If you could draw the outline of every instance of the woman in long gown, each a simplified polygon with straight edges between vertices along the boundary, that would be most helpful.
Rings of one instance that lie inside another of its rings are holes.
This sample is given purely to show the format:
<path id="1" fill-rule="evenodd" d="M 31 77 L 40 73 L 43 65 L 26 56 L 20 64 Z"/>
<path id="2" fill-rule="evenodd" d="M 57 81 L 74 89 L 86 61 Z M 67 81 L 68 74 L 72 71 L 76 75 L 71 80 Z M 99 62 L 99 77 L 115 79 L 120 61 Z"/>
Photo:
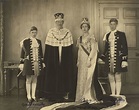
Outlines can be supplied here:
<path id="1" fill-rule="evenodd" d="M 96 98 L 93 83 L 92 85 L 92 81 L 94 73 L 94 72 L 96 65 L 97 56 L 98 50 L 98 46 L 97 42 L 93 36 L 89 34 L 90 25 L 87 18 L 83 18 L 83 20 L 80 27 L 83 33 L 83 35 L 82 36 L 78 38 L 77 42 L 78 50 L 78 58 L 77 62 L 78 70 L 77 82 L 76 97 L 76 101 L 84 100 L 90 102 L 88 103 L 92 103 L 96 102 Z"/>

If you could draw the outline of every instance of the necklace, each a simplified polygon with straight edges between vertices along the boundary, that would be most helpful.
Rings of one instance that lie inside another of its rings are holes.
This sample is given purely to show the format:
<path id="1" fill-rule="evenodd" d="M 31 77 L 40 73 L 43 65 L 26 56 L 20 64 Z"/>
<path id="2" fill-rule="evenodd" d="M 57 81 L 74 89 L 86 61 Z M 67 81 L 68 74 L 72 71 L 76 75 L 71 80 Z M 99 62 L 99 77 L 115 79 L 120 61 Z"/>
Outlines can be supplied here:
<path id="1" fill-rule="evenodd" d="M 56 40 L 58 40 L 61 45 L 61 41 L 64 40 L 69 32 L 68 32 L 63 36 L 65 37 L 58 39 L 60 38 L 57 38 L 52 32 L 52 34 Z"/>
<path id="2" fill-rule="evenodd" d="M 86 36 L 82 36 L 82 42 L 86 44 L 87 43 L 89 42 L 89 34 Z"/>

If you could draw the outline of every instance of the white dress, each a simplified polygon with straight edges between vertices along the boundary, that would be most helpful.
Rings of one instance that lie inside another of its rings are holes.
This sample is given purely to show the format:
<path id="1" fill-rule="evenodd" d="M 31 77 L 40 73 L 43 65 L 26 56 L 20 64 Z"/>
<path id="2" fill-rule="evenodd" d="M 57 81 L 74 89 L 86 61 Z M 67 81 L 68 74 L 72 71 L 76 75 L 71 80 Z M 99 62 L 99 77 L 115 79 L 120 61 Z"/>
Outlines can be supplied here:
<path id="1" fill-rule="evenodd" d="M 94 70 L 96 65 L 96 60 L 97 60 L 97 53 L 98 53 L 98 45 L 94 37 L 89 35 L 88 38 L 86 42 L 83 42 L 81 41 L 81 37 L 77 40 L 77 45 L 80 48 L 78 49 L 78 61 L 77 61 L 77 64 L 78 64 L 77 88 L 76 88 L 76 100 L 75 101 L 79 101 L 83 99 L 85 99 L 85 100 L 95 100 L 95 94 L 93 88 L 92 88 L 93 86 L 91 87 L 92 84 L 92 78 L 94 73 Z M 92 59 L 91 59 L 91 67 L 90 68 L 87 67 L 87 61 L 90 60 L 88 58 L 90 58 L 91 57 Z M 84 47 L 88 51 L 89 54 L 89 57 L 81 46 L 82 44 Z M 91 56 L 93 56 L 92 58 Z"/>

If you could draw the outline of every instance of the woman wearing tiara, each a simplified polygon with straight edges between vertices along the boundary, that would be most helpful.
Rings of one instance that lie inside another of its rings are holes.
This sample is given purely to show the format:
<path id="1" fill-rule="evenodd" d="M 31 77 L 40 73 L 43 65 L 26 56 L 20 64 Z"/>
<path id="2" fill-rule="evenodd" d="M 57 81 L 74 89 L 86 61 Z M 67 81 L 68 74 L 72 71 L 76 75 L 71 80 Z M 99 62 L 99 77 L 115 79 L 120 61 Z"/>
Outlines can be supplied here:
<path id="1" fill-rule="evenodd" d="M 76 97 L 76 101 L 80 101 L 80 100 L 89 102 L 90 103 L 95 103 L 97 101 L 96 98 L 93 83 L 92 85 L 92 81 L 96 65 L 98 49 L 98 44 L 94 36 L 89 34 L 90 25 L 88 19 L 89 18 L 83 18 L 83 22 L 82 20 L 80 27 L 82 31 L 83 35 L 79 37 L 77 41 L 78 53 L 78 58 L 77 62 L 78 70 L 77 82 Z"/>

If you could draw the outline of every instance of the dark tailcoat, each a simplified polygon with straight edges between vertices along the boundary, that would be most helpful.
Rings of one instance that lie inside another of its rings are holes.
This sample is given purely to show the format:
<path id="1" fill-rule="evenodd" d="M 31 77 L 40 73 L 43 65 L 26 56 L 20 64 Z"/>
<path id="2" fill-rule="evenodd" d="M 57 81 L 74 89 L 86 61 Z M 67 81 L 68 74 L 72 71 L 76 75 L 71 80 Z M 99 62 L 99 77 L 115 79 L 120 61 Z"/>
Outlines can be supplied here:
<path id="1" fill-rule="evenodd" d="M 115 39 L 114 43 L 115 41 L 114 45 L 115 44 L 114 48 L 115 46 L 114 51 L 114 72 L 127 72 L 127 67 L 122 68 L 121 65 L 122 61 L 127 61 L 128 59 L 128 48 L 127 43 L 126 36 L 124 32 L 117 31 L 113 34 L 115 35 Z M 106 36 L 105 47 L 104 52 L 103 56 L 104 54 L 104 58 L 106 67 L 106 72 L 110 72 L 110 55 L 111 57 L 110 52 L 110 46 L 109 37 L 111 32 L 109 32 Z"/>
<path id="2" fill-rule="evenodd" d="M 27 40 L 26 38 L 23 42 L 23 44 L 21 52 L 21 57 L 20 55 L 21 58 L 20 63 L 23 64 L 24 64 L 23 71 L 23 75 L 34 75 L 34 72 L 33 67 L 34 69 L 33 64 L 33 55 L 31 45 L 32 45 L 32 41 L 29 37 Z M 43 57 L 42 48 L 41 41 L 38 39 L 36 39 L 39 45 L 38 56 L 39 68 L 40 72 L 42 69 L 42 65 Z"/>

